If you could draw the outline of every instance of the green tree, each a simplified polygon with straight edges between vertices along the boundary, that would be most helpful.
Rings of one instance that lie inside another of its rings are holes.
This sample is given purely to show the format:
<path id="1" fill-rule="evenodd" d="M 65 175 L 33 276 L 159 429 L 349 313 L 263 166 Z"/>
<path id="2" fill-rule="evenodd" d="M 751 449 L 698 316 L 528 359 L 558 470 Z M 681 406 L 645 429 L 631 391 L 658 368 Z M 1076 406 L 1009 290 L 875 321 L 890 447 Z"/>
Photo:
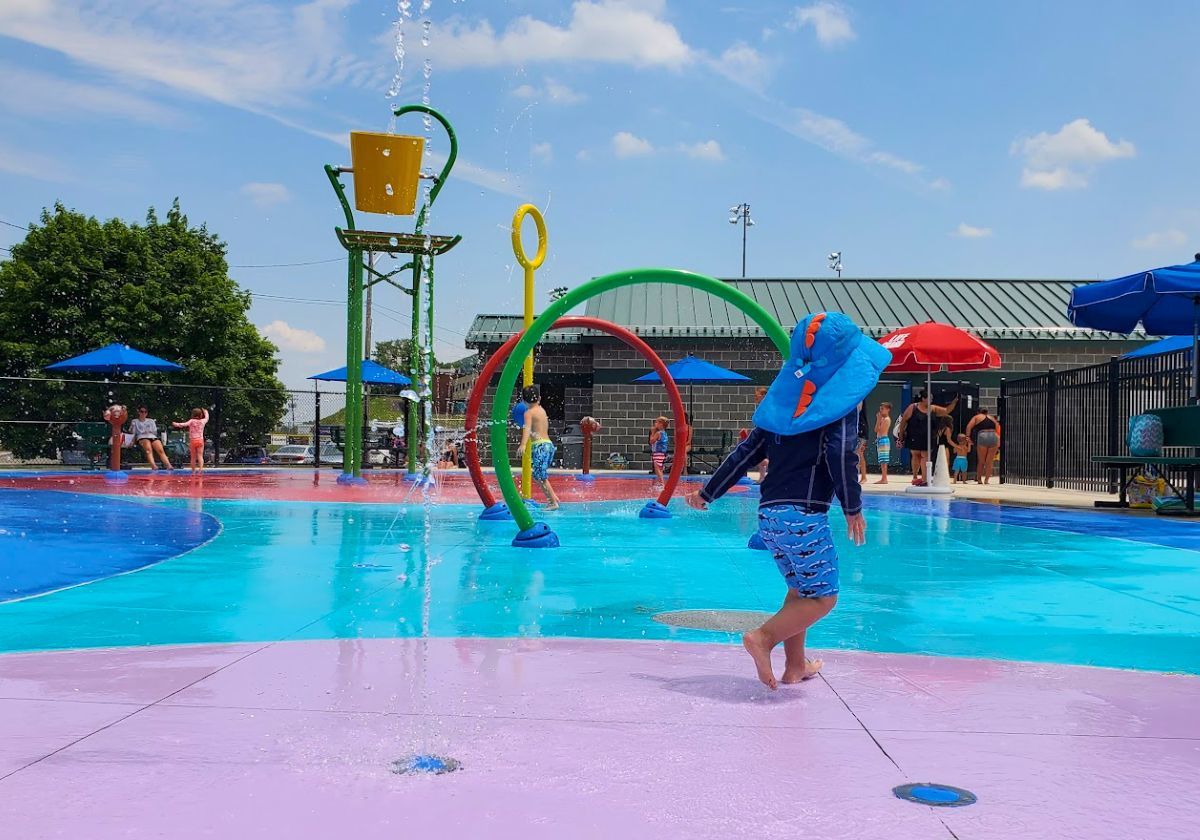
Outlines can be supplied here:
<path id="1" fill-rule="evenodd" d="M 372 357 L 375 362 L 388 368 L 408 375 L 410 371 L 410 356 L 412 348 L 412 339 L 394 339 L 375 342 L 374 351 Z M 439 364 L 435 356 L 434 363 L 435 369 Z"/>
<path id="2" fill-rule="evenodd" d="M 191 226 L 176 200 L 163 222 L 151 208 L 143 225 L 114 219 L 103 222 L 57 205 L 46 211 L 0 267 L 0 375 L 41 377 L 44 365 L 118 340 L 185 366 L 184 372 L 139 375 L 113 385 L 69 385 L 7 382 L 0 385 L 0 419 L 99 420 L 103 404 L 112 397 L 130 405 L 145 399 L 160 420 L 182 419 L 190 406 L 215 404 L 215 389 L 153 388 L 153 382 L 257 389 L 227 392 L 221 399 L 223 427 L 247 442 L 268 433 L 285 412 L 285 392 L 276 375 L 275 347 L 260 335 L 247 316 L 251 298 L 229 276 L 224 243 L 204 226 Z M 47 435 L 45 428 L 0 423 L 0 442 L 23 458 L 69 446 L 69 428 Z"/>

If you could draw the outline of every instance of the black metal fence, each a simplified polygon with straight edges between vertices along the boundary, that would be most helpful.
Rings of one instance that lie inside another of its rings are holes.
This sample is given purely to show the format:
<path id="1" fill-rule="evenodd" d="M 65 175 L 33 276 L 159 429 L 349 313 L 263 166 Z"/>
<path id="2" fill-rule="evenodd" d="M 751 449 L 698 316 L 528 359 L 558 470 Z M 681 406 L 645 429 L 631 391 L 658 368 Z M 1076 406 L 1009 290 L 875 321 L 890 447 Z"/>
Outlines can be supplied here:
<path id="1" fill-rule="evenodd" d="M 1191 391 L 1190 352 L 1182 351 L 1128 359 L 1114 358 L 1107 363 L 1000 382 L 999 417 L 1003 433 L 1000 457 L 1001 482 L 1102 492 L 1115 492 L 1112 475 L 1091 461 L 1094 455 L 1127 455 L 1126 432 L 1129 419 L 1151 409 L 1187 405 Z"/>

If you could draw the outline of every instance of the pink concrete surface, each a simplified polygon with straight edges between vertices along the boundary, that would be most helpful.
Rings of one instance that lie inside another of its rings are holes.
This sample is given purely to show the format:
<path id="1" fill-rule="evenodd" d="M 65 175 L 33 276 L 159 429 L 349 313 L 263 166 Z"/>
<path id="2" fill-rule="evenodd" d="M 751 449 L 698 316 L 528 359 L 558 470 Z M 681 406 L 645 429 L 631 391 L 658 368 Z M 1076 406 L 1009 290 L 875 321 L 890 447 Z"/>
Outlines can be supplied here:
<path id="1" fill-rule="evenodd" d="M 492 639 L 380 639 L 12 654 L 0 657 L 0 838 L 400 837 L 657 838 L 812 837 L 817 838 L 1194 838 L 1200 819 L 1199 681 L 1196 677 L 928 657 L 828 652 L 824 678 L 771 693 L 754 681 L 744 653 L 734 646 L 588 640 Z M 934 809 L 894 799 L 894 785 L 933 781 L 971 789 L 980 800 L 967 808 Z M 388 772 L 391 761 L 417 751 L 459 758 L 464 769 L 443 777 L 399 777 Z"/>

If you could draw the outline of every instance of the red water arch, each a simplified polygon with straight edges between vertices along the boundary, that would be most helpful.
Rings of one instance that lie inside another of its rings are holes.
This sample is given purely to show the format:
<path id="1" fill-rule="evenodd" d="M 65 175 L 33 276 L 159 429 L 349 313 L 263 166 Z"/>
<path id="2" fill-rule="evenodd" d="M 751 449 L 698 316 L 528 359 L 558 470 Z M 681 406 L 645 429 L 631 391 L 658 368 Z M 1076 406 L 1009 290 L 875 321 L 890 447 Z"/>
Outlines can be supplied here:
<path id="1" fill-rule="evenodd" d="M 612 322 L 588 316 L 565 316 L 555 321 L 551 329 L 578 327 L 598 330 L 620 340 L 645 358 L 662 380 L 667 391 L 676 432 L 672 437 L 673 463 L 664 487 L 655 501 L 665 506 L 671 497 L 683 473 L 686 457 L 677 447 L 687 420 L 680 392 L 665 365 L 652 348 L 632 332 Z M 480 372 L 468 400 L 464 425 L 466 433 L 464 448 L 470 476 L 485 508 L 494 507 L 496 500 L 484 478 L 478 454 L 477 437 L 478 416 L 484 394 L 498 368 L 504 363 L 524 333 L 516 333 L 507 340 L 489 359 Z M 496 399 L 504 398 L 497 393 Z"/>

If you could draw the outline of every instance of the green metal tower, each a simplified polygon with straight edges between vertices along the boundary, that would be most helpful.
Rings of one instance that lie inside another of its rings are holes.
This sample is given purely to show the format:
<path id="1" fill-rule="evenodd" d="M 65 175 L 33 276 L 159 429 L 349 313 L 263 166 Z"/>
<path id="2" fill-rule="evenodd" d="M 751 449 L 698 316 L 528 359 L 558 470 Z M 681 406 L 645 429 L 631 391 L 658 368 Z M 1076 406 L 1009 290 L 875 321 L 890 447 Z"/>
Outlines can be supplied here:
<path id="1" fill-rule="evenodd" d="M 343 472 L 337 482 L 347 484 L 366 483 L 361 474 L 364 429 L 365 423 L 362 384 L 364 291 L 383 280 L 412 297 L 412 324 L 409 374 L 420 400 L 409 401 L 406 426 L 409 476 L 418 477 L 422 402 L 430 398 L 429 383 L 432 374 L 434 257 L 448 251 L 461 241 L 461 235 L 447 236 L 430 235 L 424 231 L 429 212 L 456 161 L 458 147 L 456 135 L 448 120 L 434 108 L 418 104 L 395 108 L 396 117 L 422 112 L 438 122 L 449 137 L 449 150 L 445 164 L 438 175 L 423 175 L 420 170 L 424 138 L 357 132 L 351 134 L 352 167 L 325 165 L 325 171 L 345 215 L 346 228 L 334 227 L 338 239 L 348 253 L 347 302 L 347 367 Z M 413 234 L 358 229 L 340 176 L 344 173 L 354 174 L 355 206 L 359 211 L 412 216 L 420 178 L 434 182 L 417 215 Z M 366 265 L 364 253 L 410 254 L 410 262 L 383 274 Z M 411 268 L 412 280 L 408 288 L 393 278 Z M 425 282 L 428 303 L 422 324 L 421 289 Z M 424 354 L 418 352 L 424 335 Z"/>

